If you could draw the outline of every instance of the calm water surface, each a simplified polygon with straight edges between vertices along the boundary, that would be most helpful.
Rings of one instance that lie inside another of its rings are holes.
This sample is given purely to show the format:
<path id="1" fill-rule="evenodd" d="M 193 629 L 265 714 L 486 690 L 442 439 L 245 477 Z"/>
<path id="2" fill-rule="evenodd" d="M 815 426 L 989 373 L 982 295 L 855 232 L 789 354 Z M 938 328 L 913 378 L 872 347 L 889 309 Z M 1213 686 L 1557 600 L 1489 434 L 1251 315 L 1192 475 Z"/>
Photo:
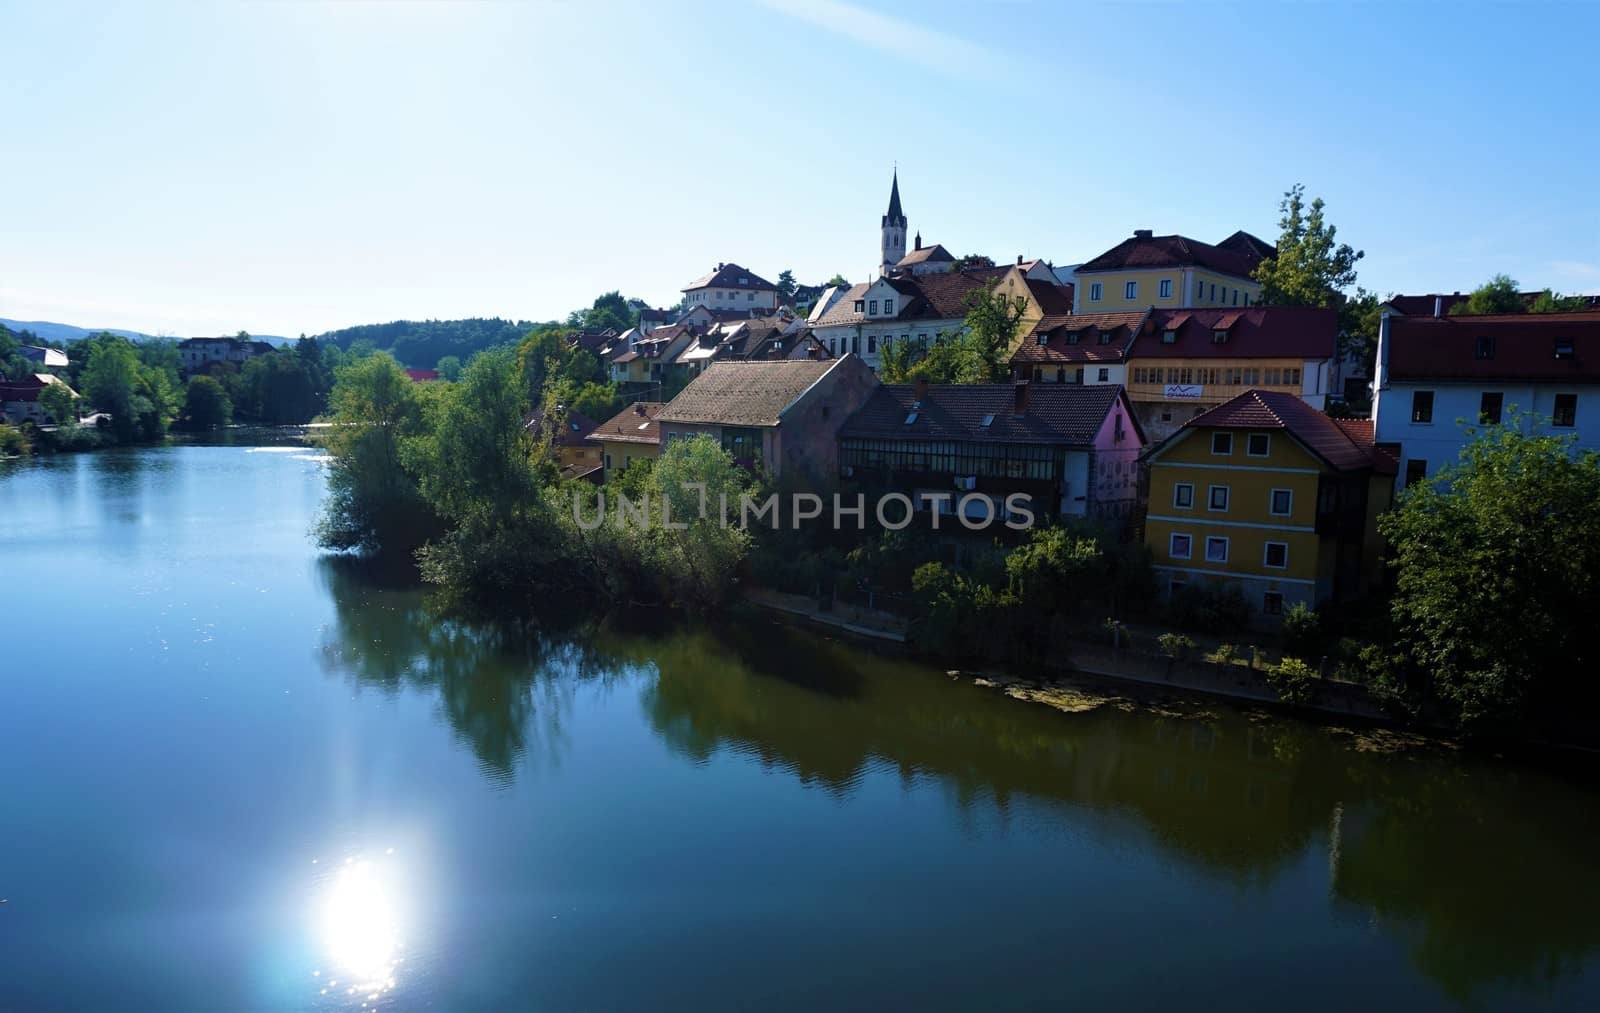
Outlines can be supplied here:
<path id="1" fill-rule="evenodd" d="M 1600 1009 L 1600 808 L 1593 784 L 1522 766 L 1432 752 L 1387 755 L 1355 749 L 1349 736 L 1220 708 L 1196 717 L 1115 710 L 1064 716 L 757 616 L 731 617 L 723 629 L 549 637 L 516 625 L 454 623 L 431 611 L 419 591 L 317 552 L 307 537 L 324 485 L 315 454 L 298 449 L 193 446 L 63 457 L 0 473 L 0 559 L 5 560 L 7 632 L 0 689 L 0 1007 L 22 1009 L 993 1009 Z"/>

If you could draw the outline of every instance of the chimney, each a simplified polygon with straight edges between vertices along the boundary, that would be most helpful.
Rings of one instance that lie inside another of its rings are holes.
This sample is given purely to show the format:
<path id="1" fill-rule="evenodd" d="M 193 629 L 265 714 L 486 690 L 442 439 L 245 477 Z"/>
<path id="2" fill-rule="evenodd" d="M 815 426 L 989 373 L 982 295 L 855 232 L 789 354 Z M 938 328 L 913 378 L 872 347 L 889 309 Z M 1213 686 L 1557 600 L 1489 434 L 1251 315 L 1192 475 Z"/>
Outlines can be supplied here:
<path id="1" fill-rule="evenodd" d="M 1133 232 L 1134 238 L 1149 239 L 1153 237 L 1153 230 L 1147 229 L 1138 229 Z"/>
<path id="2" fill-rule="evenodd" d="M 922 242 L 919 231 L 915 237 L 915 244 L 914 249 L 919 250 L 922 248 Z"/>
<path id="3" fill-rule="evenodd" d="M 914 396 L 916 401 L 920 402 L 926 397 L 929 385 L 925 377 L 919 377 L 916 382 Z"/>
<path id="4" fill-rule="evenodd" d="M 1022 265 L 1024 261 L 1023 255 L 1019 253 L 1016 258 L 1016 262 L 1018 266 Z"/>
<path id="5" fill-rule="evenodd" d="M 1443 314 L 1443 296 L 1436 296 L 1434 304 L 1434 318 L 1440 318 Z"/>
<path id="6" fill-rule="evenodd" d="M 636 415 L 643 416 L 646 414 L 642 404 L 637 402 L 634 405 L 634 411 Z"/>
<path id="7" fill-rule="evenodd" d="M 1029 398 L 1030 383 L 1026 380 L 1014 383 L 1014 403 L 1013 414 L 1020 417 L 1027 413 Z"/>

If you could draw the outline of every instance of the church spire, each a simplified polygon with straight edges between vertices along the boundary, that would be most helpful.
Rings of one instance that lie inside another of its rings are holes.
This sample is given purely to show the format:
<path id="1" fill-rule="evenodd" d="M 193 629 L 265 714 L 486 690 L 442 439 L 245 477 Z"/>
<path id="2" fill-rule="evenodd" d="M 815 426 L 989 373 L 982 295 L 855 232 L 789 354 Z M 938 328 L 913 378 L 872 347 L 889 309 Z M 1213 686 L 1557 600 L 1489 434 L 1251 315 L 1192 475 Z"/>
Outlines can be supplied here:
<path id="1" fill-rule="evenodd" d="M 905 228 L 906 220 L 902 210 L 898 186 L 897 167 L 894 172 L 888 209 L 883 222 L 885 226 L 894 224 L 901 228 Z"/>

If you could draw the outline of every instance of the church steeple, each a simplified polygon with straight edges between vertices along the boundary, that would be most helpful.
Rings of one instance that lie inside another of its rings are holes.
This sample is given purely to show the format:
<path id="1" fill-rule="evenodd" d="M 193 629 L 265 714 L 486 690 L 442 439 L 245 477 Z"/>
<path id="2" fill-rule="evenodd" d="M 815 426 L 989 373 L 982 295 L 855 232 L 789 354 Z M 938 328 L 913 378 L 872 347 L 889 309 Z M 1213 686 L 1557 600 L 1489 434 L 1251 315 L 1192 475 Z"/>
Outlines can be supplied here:
<path id="1" fill-rule="evenodd" d="M 882 218 L 881 229 L 881 272 L 886 273 L 899 263 L 905 256 L 907 221 L 902 209 L 898 186 L 897 166 L 892 179 L 891 192 L 887 212 Z"/>

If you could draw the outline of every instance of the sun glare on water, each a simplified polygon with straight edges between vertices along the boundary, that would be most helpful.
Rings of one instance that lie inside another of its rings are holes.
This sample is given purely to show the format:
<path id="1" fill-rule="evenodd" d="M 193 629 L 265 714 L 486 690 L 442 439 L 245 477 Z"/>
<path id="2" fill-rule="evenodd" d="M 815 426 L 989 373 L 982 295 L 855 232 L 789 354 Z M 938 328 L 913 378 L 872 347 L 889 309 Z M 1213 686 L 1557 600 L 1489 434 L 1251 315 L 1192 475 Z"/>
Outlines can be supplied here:
<path id="1" fill-rule="evenodd" d="M 342 866 L 329 884 L 320 912 L 322 936 L 332 970 L 318 972 L 332 990 L 373 1000 L 394 987 L 396 970 L 403 959 L 402 919 L 398 903 L 398 878 L 393 867 L 355 858 Z"/>

